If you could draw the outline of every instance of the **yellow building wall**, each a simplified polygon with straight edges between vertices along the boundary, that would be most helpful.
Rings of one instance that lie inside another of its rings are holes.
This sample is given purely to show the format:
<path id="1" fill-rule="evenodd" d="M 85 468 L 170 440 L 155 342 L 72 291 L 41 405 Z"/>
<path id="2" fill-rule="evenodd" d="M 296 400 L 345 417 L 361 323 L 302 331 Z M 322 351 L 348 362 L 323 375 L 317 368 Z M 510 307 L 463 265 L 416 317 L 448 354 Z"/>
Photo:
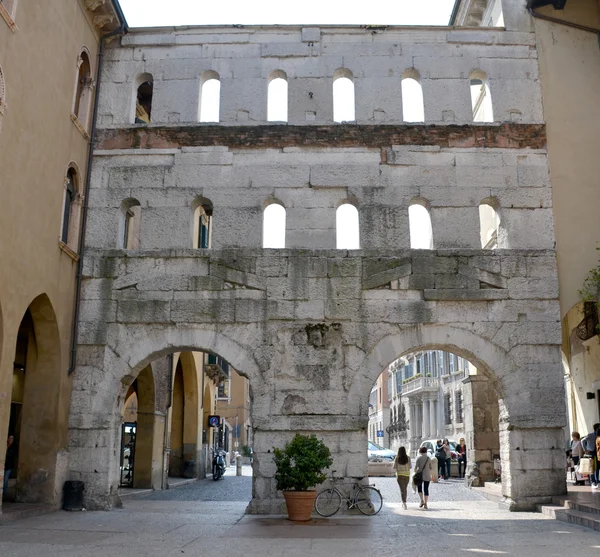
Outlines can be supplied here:
<path id="1" fill-rule="evenodd" d="M 571 428 L 587 432 L 599 418 L 598 390 L 600 386 L 600 355 L 598 336 L 583 342 L 576 337 L 574 330 L 583 317 L 579 292 L 589 271 L 599 264 L 600 229 L 598 225 L 600 212 L 600 162 L 598 136 L 600 128 L 600 112 L 598 105 L 600 86 L 600 53 L 597 34 L 546 21 L 535 19 L 536 32 L 545 118 L 547 127 L 550 176 L 552 184 L 561 312 L 563 319 L 563 349 Z M 550 6 L 538 9 L 538 13 L 600 30 L 600 12 L 597 0 L 568 1 L 564 10 L 555 10 Z M 586 399 L 586 392 L 596 392 L 596 399 Z"/>
<path id="2" fill-rule="evenodd" d="M 54 0 L 47 2 L 19 0 L 14 15 L 15 31 L 0 17 L 0 63 L 5 83 L 6 95 L 0 139 L 0 439 L 5 439 L 8 431 L 16 339 L 20 323 L 28 307 L 35 298 L 45 293 L 54 311 L 58 327 L 59 345 L 55 347 L 60 361 L 52 376 L 54 386 L 58 385 L 58 419 L 37 432 L 41 439 L 54 437 L 61 453 L 57 458 L 54 495 L 44 502 L 58 504 L 66 470 L 67 425 L 71 383 L 68 375 L 76 267 L 75 260 L 59 248 L 65 178 L 68 164 L 75 163 L 84 179 L 88 152 L 88 141 L 73 124 L 71 117 L 77 73 L 77 61 L 83 45 L 88 48 L 95 78 L 99 37 L 81 3 L 76 0 Z M 5 442 L 0 442 L 0 460 L 4 460 Z"/>

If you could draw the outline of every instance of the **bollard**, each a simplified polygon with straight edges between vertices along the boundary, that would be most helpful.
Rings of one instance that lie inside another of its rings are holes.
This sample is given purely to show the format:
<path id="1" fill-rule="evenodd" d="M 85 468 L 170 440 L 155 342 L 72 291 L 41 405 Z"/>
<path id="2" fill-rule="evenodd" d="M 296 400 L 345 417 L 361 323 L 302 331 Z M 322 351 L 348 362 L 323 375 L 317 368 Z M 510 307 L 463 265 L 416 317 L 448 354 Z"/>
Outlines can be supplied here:
<path id="1" fill-rule="evenodd" d="M 236 476 L 242 476 L 242 457 L 241 455 L 237 455 L 236 458 Z"/>

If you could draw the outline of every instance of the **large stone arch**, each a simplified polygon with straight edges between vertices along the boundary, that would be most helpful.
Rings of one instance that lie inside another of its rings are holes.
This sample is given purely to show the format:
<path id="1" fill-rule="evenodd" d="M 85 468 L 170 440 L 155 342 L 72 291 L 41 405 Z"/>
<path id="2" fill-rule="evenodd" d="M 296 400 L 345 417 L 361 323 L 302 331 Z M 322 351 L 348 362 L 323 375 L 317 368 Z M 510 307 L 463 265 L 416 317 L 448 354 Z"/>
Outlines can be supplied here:
<path id="1" fill-rule="evenodd" d="M 193 352 L 207 352 L 221 355 L 252 382 L 260 382 L 260 371 L 250 348 L 234 340 L 217 329 L 189 327 L 154 328 L 134 325 L 114 337 L 121 341 L 114 346 L 108 345 L 101 349 L 102 355 L 91 365 L 79 365 L 74 378 L 70 423 L 70 474 L 73 479 L 80 479 L 86 482 L 86 506 L 91 509 L 106 509 L 122 505 L 118 496 L 118 471 L 119 467 L 117 451 L 106 449 L 119 446 L 121 411 L 131 384 L 147 369 L 157 382 L 158 367 L 157 362 L 163 362 L 168 367 L 173 367 L 173 361 L 166 357 L 171 354 Z M 158 432 L 160 428 L 154 423 L 154 442 L 147 450 L 152 456 L 153 467 L 144 476 L 150 486 L 155 488 L 159 485 L 156 465 Z M 161 407 L 155 408 L 153 415 L 162 414 L 162 428 L 166 427 Z M 90 472 L 89 459 L 93 453 L 95 460 L 94 472 Z M 88 388 L 91 376 L 96 385 L 93 391 Z"/>
<path id="2" fill-rule="evenodd" d="M 437 349 L 452 352 L 470 361 L 490 380 L 497 394 L 500 410 L 500 454 L 502 462 L 502 492 L 507 504 L 514 510 L 534 508 L 537 503 L 565 490 L 564 475 L 556 465 L 563 457 L 563 416 L 556 412 L 556 393 L 560 391 L 559 384 L 552 380 L 558 374 L 549 374 L 548 385 L 540 384 L 537 390 L 522 391 L 523 375 L 527 373 L 527 362 L 533 355 L 519 353 L 518 360 L 506 350 L 480 335 L 459 327 L 446 325 L 418 325 L 410 328 L 400 328 L 398 332 L 384 336 L 366 354 L 350 390 L 350 400 L 359 400 L 361 416 L 368 418 L 368 397 L 372 386 L 381 372 L 395 359 L 412 351 Z M 538 412 L 531 413 L 532 407 L 537 407 Z M 556 359 L 547 365 L 556 365 Z"/>

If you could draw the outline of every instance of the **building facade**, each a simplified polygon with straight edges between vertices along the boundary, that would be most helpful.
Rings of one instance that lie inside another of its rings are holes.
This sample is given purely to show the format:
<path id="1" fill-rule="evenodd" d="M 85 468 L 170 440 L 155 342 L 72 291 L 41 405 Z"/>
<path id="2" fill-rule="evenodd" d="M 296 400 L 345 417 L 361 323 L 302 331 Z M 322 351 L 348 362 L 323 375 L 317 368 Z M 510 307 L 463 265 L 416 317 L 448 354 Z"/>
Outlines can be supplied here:
<path id="1" fill-rule="evenodd" d="M 220 356 L 250 380 L 255 467 L 251 512 L 277 512 L 283 503 L 275 488 L 272 448 L 283 444 L 296 431 L 317 432 L 332 449 L 336 469 L 348 478 L 366 476 L 370 391 L 384 368 L 409 353 L 443 350 L 469 360 L 493 389 L 503 468 L 503 491 L 513 509 L 530 508 L 565 490 L 561 448 L 565 415 L 555 410 L 564 400 L 552 203 L 535 37 L 526 10 L 504 11 L 505 29 L 314 27 L 244 27 L 140 29 L 125 36 L 109 50 L 103 75 L 91 187 L 82 301 L 89 309 L 81 318 L 80 355 L 71 410 L 70 478 L 85 480 L 88 508 L 108 508 L 118 502 L 115 459 L 110 448 L 118 444 L 122 405 L 130 385 L 148 364 L 170 352 L 203 351 Z M 264 249 L 263 214 L 273 204 L 285 212 L 283 249 Z M 349 206 L 356 216 L 360 250 L 345 248 L 336 236 L 337 210 Z M 432 233 L 426 249 L 413 249 L 409 214 L 417 206 L 428 216 Z M 269 119 L 270 84 L 281 78 L 287 85 L 287 112 L 276 120 Z M 464 409 L 490 407 L 490 400 L 478 392 L 463 398 Z M 354 102 L 342 112 L 335 93 L 341 84 L 354 92 Z M 464 424 L 474 451 L 490 449 L 477 436 L 483 429 Z M 210 90 L 219 92 L 218 110 L 206 111 Z M 129 230 L 138 230 L 139 245 L 129 243 Z M 421 95 L 403 94 L 404 88 L 416 86 Z"/>
<path id="2" fill-rule="evenodd" d="M 4 462 L 7 435 L 13 436 L 18 449 L 18 461 L 11 475 L 5 499 L 56 506 L 60 504 L 63 484 L 68 476 L 68 421 L 72 387 L 73 353 L 73 319 L 87 173 L 101 37 L 121 27 L 121 14 L 111 2 L 60 0 L 49 2 L 2 0 L 0 6 L 0 218 L 2 225 L 0 248 L 0 445 L 0 461 Z"/>

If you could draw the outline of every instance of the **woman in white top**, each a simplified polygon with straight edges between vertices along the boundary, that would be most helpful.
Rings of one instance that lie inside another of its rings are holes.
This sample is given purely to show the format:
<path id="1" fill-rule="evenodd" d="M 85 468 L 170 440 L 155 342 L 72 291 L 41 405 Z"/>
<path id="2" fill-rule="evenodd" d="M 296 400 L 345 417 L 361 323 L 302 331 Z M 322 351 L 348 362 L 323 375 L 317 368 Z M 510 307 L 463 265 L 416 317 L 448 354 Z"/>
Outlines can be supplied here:
<path id="1" fill-rule="evenodd" d="M 575 466 L 578 465 L 581 458 L 584 454 L 583 446 L 582 446 L 580 434 L 576 431 L 572 432 L 571 451 L 571 457 Z"/>

